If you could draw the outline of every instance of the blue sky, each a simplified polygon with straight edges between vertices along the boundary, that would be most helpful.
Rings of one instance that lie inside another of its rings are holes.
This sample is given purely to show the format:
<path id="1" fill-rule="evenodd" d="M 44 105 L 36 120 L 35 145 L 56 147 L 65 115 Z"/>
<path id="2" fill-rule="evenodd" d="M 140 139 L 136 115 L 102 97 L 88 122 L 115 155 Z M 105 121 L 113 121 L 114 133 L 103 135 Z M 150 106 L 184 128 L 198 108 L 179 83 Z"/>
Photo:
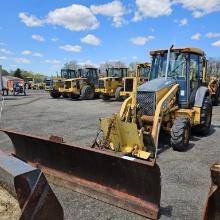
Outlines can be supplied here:
<path id="1" fill-rule="evenodd" d="M 220 20 L 220 0 L 135 0 L 120 1 L 116 0 L 112 1 L 108 0 L 93 1 L 87 0 L 76 1 L 70 0 L 27 0 L 8 0 L 1 4 L 0 23 L 0 64 L 8 70 L 12 70 L 18 67 L 25 69 L 43 73 L 49 75 L 55 74 L 62 66 L 66 62 L 70 60 L 76 60 L 81 63 L 93 64 L 97 65 L 105 61 L 109 61 L 120 60 L 128 64 L 133 61 L 137 61 L 141 62 L 150 60 L 148 53 L 152 49 L 166 48 L 174 43 L 176 47 L 185 46 L 189 46 L 200 47 L 204 49 L 208 57 L 214 57 L 219 58 L 220 46 L 220 28 L 218 24 Z"/>

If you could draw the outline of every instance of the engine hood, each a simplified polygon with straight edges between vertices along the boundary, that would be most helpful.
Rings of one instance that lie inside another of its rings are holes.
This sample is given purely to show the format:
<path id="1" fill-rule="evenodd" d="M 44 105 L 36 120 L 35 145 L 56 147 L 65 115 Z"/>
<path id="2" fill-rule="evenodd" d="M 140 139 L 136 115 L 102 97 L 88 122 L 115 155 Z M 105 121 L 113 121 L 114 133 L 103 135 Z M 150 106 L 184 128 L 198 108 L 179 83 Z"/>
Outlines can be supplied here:
<path id="1" fill-rule="evenodd" d="M 168 78 L 167 80 L 163 77 L 159 78 L 157 78 L 149 81 L 145 83 L 140 86 L 139 86 L 137 91 L 140 92 L 138 91 L 142 92 L 140 91 L 156 92 L 162 89 L 170 86 L 176 84 L 176 80 L 172 78 Z"/>

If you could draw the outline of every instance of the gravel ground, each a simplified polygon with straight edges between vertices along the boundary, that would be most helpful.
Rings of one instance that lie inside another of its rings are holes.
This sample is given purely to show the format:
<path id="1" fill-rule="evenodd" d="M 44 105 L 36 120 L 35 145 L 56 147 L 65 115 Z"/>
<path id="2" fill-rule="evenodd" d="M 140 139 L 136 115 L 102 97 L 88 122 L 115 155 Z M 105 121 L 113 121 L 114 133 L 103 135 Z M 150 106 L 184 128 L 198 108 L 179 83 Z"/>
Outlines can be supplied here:
<path id="1" fill-rule="evenodd" d="M 173 219 L 201 219 L 201 216 L 210 181 L 209 166 L 215 162 L 220 162 L 220 149 L 219 145 L 220 127 L 220 107 L 214 107 L 212 126 L 210 135 L 206 137 L 200 137 L 192 136 L 189 147 L 186 152 L 175 152 L 170 148 L 166 137 L 160 138 L 160 149 L 158 161 L 161 170 L 162 176 L 161 211 L 160 220 Z M 74 142 L 78 145 L 87 146 L 91 143 L 94 138 L 99 127 L 99 118 L 107 116 L 119 110 L 122 103 L 110 101 L 105 103 L 101 100 L 81 101 L 75 101 L 60 99 L 56 100 L 52 99 L 45 93 L 41 91 L 30 91 L 28 97 L 10 97 L 6 98 L 0 127 L 11 128 L 37 135 L 44 136 L 54 134 L 59 136 L 63 136 L 66 141 Z M 146 219 L 139 216 L 93 199 L 63 187 L 55 185 L 51 183 L 53 189 L 63 205 L 66 219 L 83 219 Z M 7 136 L 0 133 L 0 148 L 6 152 L 10 152 L 12 148 L 11 143 Z"/>

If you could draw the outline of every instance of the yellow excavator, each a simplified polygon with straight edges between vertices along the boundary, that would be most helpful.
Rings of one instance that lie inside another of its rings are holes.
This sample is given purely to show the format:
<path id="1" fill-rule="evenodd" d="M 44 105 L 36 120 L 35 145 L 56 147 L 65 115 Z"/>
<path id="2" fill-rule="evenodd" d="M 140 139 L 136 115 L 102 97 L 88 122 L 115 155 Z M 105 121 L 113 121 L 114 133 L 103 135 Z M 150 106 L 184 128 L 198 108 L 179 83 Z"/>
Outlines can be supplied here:
<path id="1" fill-rule="evenodd" d="M 118 152 L 123 152 L 133 157 L 139 158 L 147 160 L 152 157 L 156 159 L 158 148 L 158 142 L 161 129 L 170 135 L 170 143 L 174 150 L 181 151 L 186 150 L 188 145 L 192 128 L 202 135 L 207 135 L 210 129 L 212 114 L 212 105 L 208 88 L 204 86 L 207 72 L 206 65 L 207 60 L 203 51 L 197 48 L 172 48 L 168 50 L 161 50 L 151 51 L 152 60 L 152 64 L 150 77 L 150 81 L 137 88 L 137 78 L 135 78 L 132 96 L 125 100 L 121 108 L 120 112 L 115 114 L 111 117 L 101 119 L 101 130 L 103 131 L 104 137 L 99 146 Z"/>

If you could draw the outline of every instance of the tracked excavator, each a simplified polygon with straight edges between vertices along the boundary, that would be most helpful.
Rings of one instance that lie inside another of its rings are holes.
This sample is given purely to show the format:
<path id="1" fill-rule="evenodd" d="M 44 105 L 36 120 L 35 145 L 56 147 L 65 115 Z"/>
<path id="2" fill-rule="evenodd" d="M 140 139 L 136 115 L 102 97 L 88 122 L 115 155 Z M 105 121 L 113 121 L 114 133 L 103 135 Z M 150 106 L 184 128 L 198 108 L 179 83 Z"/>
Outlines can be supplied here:
<path id="1" fill-rule="evenodd" d="M 152 61 L 151 80 L 137 88 L 137 78 L 133 78 L 133 94 L 123 102 L 120 112 L 110 117 L 101 119 L 100 124 L 102 136 L 97 138 L 91 148 L 81 147 L 66 143 L 61 137 L 53 136 L 49 138 L 43 138 L 5 129 L 0 129 L 9 136 L 14 146 L 14 155 L 28 163 L 39 168 L 57 183 L 70 187 L 74 190 L 108 203 L 152 219 L 157 219 L 159 215 L 161 188 L 161 177 L 160 170 L 156 162 L 157 157 L 159 134 L 162 129 L 171 135 L 171 145 L 174 150 L 185 151 L 189 141 L 191 128 L 195 128 L 199 132 L 205 136 L 209 133 L 212 115 L 212 107 L 208 89 L 204 86 L 206 71 L 206 60 L 204 52 L 197 48 L 170 48 L 170 49 L 151 51 Z"/>

